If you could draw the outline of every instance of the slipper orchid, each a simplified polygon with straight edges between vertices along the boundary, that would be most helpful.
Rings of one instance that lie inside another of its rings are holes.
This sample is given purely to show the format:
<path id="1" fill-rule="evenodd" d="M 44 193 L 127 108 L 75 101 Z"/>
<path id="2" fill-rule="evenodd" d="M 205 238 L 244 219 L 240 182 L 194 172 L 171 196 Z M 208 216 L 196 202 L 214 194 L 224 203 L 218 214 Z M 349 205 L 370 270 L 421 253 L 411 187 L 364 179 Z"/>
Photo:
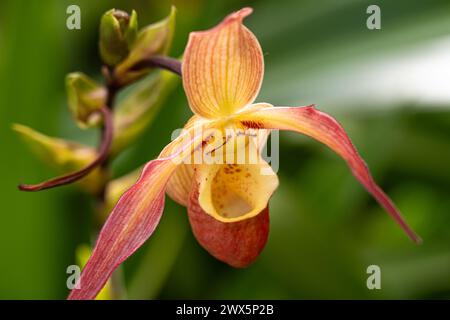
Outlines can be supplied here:
<path id="1" fill-rule="evenodd" d="M 300 107 L 275 107 L 266 103 L 254 103 L 262 82 L 264 67 L 262 50 L 255 35 L 243 25 L 243 19 L 253 11 L 248 7 L 227 16 L 219 25 L 209 30 L 191 33 L 185 52 L 182 67 L 183 84 L 191 109 L 195 114 L 187 124 L 183 133 L 166 147 L 158 158 L 147 163 L 140 178 L 119 200 L 106 222 L 99 236 L 93 253 L 81 275 L 79 287 L 71 292 L 69 299 L 93 299 L 117 267 L 149 238 L 157 226 L 163 211 L 165 193 L 182 205 L 186 206 L 193 232 L 201 245 L 212 255 L 234 267 L 245 267 L 255 260 L 266 243 L 269 227 L 268 201 L 278 185 L 277 176 L 259 154 L 270 130 L 275 129 L 294 131 L 311 137 L 325 144 L 345 160 L 354 175 L 359 181 L 387 211 L 413 241 L 420 242 L 420 238 L 409 228 L 392 202 L 374 181 L 368 169 L 340 124 L 330 116 L 317 110 L 314 106 Z M 203 156 L 220 155 L 226 157 L 227 162 L 192 163 L 192 159 L 199 153 Z M 256 162 L 241 162 L 237 160 L 240 154 L 246 154 L 256 149 Z M 195 134 L 200 128 L 201 134 Z"/>

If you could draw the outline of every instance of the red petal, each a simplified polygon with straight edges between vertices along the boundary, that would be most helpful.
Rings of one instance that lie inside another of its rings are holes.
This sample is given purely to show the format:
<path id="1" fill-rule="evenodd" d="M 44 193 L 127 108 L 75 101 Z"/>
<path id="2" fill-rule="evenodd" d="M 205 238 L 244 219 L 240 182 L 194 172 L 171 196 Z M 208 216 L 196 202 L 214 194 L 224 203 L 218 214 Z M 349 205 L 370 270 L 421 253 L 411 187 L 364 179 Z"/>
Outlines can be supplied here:
<path id="1" fill-rule="evenodd" d="M 102 288 L 117 266 L 138 249 L 152 234 L 159 222 L 163 211 L 165 190 L 168 180 L 182 159 L 184 159 L 191 154 L 192 149 L 202 145 L 204 138 L 208 139 L 211 130 L 205 130 L 193 136 L 191 135 L 197 131 L 193 128 L 184 132 L 166 147 L 170 148 L 174 146 L 178 147 L 168 157 L 156 159 L 147 163 L 139 180 L 126 192 L 122 196 L 109 216 L 99 235 L 95 248 L 81 275 L 79 282 L 79 289 L 73 289 L 68 299 L 93 299 Z"/>
<path id="2" fill-rule="evenodd" d="M 165 185 L 175 165 L 170 158 L 154 160 L 148 163 L 144 169 L 139 181 L 122 196 L 107 220 L 100 233 L 94 250 L 80 277 L 79 289 L 73 289 L 68 299 L 94 299 L 118 265 L 126 259 L 142 245 L 152 234 L 159 222 L 164 208 L 164 199 Z"/>
<path id="3" fill-rule="evenodd" d="M 407 224 L 402 216 L 391 200 L 374 181 L 365 163 L 360 156 L 343 128 L 335 119 L 328 115 L 315 109 L 313 105 L 308 107 L 267 107 L 259 109 L 256 111 L 240 115 L 238 118 L 241 124 L 249 128 L 260 129 L 278 129 L 295 131 L 309 136 L 323 143 L 329 147 L 342 157 L 347 163 L 354 175 L 360 182 L 374 197 L 378 201 L 414 242 L 420 243 L 421 239 Z"/>
<path id="4" fill-rule="evenodd" d="M 188 209 L 189 220 L 194 234 L 196 238 L 202 246 L 205 249 L 216 258 L 234 267 L 239 268 L 245 267 L 251 264 L 259 255 L 267 242 L 269 230 L 269 211 L 267 207 L 259 214 L 252 218 L 236 222 L 226 223 L 218 221 L 203 211 L 198 202 L 198 186 L 191 193 Z"/>

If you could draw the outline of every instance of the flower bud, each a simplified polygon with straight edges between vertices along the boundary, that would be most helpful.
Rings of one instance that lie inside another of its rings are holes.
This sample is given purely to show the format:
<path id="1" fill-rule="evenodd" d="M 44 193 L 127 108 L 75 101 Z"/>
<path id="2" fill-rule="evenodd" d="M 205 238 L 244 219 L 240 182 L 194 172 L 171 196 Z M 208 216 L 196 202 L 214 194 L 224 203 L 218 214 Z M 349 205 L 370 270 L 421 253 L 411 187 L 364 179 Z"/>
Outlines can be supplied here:
<path id="1" fill-rule="evenodd" d="M 68 97 L 68 102 L 69 108 L 78 124 L 82 128 L 92 127 L 98 125 L 100 121 L 100 116 L 95 112 L 105 104 L 106 100 L 106 89 L 84 74 L 76 72 L 78 73 L 69 73 L 66 78 L 66 86 Z"/>
<path id="2" fill-rule="evenodd" d="M 123 82 L 128 83 L 146 74 L 149 70 L 133 70 L 133 68 L 143 62 L 156 55 L 166 55 L 171 47 L 175 26 L 175 20 L 176 10 L 173 6 L 169 15 L 164 19 L 158 22 L 149 25 L 140 30 L 133 44 L 130 48 L 128 56 L 116 67 L 116 76 L 122 79 Z"/>
<path id="3" fill-rule="evenodd" d="M 100 37 L 99 46 L 101 58 L 106 65 L 111 66 L 115 66 L 126 58 L 129 52 L 129 48 L 133 45 L 137 35 L 138 26 L 137 17 L 137 13 L 133 10 L 130 17 L 127 12 L 113 9 L 107 12 L 102 16 L 100 24 Z"/>

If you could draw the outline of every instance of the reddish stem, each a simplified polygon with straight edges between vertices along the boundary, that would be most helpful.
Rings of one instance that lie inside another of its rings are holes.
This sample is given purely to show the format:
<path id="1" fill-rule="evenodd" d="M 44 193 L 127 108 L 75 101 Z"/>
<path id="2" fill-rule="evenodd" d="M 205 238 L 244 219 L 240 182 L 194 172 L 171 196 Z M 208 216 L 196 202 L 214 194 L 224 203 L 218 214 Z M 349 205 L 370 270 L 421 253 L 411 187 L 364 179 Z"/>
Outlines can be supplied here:
<path id="1" fill-rule="evenodd" d="M 113 122 L 111 113 L 108 107 L 104 106 L 97 111 L 102 114 L 104 125 L 104 129 L 102 133 L 101 145 L 99 149 L 97 158 L 94 161 L 84 168 L 78 171 L 62 176 L 42 182 L 38 184 L 31 185 L 21 184 L 17 187 L 22 191 L 26 191 L 33 192 L 52 188 L 72 183 L 86 176 L 97 167 L 107 160 L 112 141 L 113 133 Z"/>
<path id="2" fill-rule="evenodd" d="M 180 76 L 182 75 L 182 66 L 180 61 L 174 58 L 169 57 L 165 56 L 158 56 L 158 55 L 142 61 L 133 66 L 131 70 L 139 70 L 145 68 L 158 68 L 167 70 L 172 72 Z"/>

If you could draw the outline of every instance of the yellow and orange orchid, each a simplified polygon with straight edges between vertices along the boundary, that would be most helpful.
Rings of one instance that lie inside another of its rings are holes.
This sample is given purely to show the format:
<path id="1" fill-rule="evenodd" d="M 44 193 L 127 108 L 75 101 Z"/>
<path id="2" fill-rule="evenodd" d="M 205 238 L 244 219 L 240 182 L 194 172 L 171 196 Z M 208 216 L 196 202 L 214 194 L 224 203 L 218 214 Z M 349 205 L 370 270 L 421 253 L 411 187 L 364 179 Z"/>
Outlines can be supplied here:
<path id="1" fill-rule="evenodd" d="M 345 160 L 353 174 L 404 230 L 413 241 L 420 242 L 420 238 L 409 228 L 392 202 L 374 181 L 368 169 L 340 124 L 330 116 L 317 110 L 314 106 L 300 107 L 275 107 L 266 103 L 254 103 L 261 86 L 264 70 L 263 54 L 259 43 L 253 33 L 243 25 L 243 19 L 252 13 L 252 9 L 245 8 L 228 16 L 218 25 L 210 30 L 191 33 L 182 61 L 182 80 L 189 104 L 195 115 L 190 119 L 181 135 L 166 147 L 158 158 L 147 163 L 140 178 L 120 199 L 111 213 L 99 235 L 95 248 L 81 275 L 79 286 L 71 292 L 69 299 L 94 299 L 115 269 L 147 240 L 155 229 L 162 215 L 166 193 L 177 202 L 186 207 L 193 232 L 202 246 L 215 257 L 235 267 L 245 267 L 256 259 L 266 243 L 269 227 L 268 201 L 278 186 L 278 177 L 259 154 L 271 129 L 294 131 L 311 137 L 328 146 Z M 253 162 L 238 161 L 240 154 L 249 154 L 255 151 Z M 214 158 L 220 156 L 227 161 L 205 161 L 206 156 Z M 199 153 L 202 161 L 194 161 Z"/>

